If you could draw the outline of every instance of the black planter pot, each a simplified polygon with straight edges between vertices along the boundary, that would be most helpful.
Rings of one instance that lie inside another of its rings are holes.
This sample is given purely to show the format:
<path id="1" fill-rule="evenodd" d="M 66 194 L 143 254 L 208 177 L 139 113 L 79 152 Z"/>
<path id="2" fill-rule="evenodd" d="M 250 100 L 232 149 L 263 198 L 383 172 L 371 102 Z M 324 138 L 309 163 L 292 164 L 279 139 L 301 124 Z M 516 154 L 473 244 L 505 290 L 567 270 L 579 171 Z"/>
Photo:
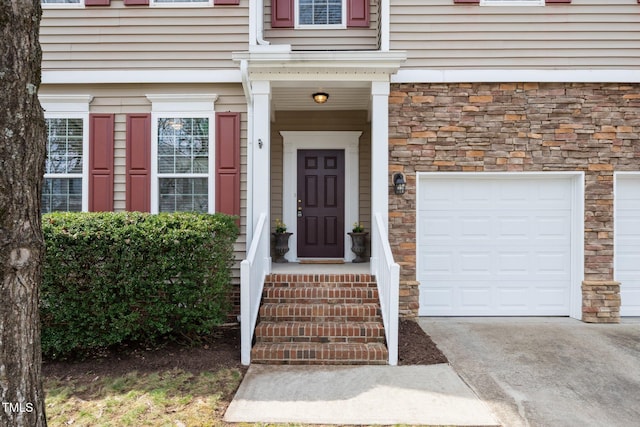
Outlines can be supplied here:
<path id="1" fill-rule="evenodd" d="M 288 241 L 289 237 L 294 233 L 286 232 L 284 233 L 271 233 L 274 237 L 275 243 L 275 253 L 276 257 L 272 262 L 279 263 L 287 263 L 288 261 L 284 256 L 289 250 Z"/>
<path id="2" fill-rule="evenodd" d="M 367 232 L 351 232 L 347 233 L 351 236 L 352 242 L 351 250 L 357 257 L 351 262 L 356 263 L 360 263 L 367 262 L 367 260 L 364 256 L 366 252 L 366 238 L 369 233 Z"/>

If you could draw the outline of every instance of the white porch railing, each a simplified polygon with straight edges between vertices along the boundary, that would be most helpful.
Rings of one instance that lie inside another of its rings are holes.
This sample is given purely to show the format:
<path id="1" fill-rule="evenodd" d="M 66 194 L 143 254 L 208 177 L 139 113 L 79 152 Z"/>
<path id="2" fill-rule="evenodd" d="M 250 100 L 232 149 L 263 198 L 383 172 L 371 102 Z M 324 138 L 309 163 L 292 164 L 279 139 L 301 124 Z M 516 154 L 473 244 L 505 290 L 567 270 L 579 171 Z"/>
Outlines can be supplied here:
<path id="1" fill-rule="evenodd" d="M 389 364 L 396 366 L 398 361 L 398 327 L 399 305 L 399 265 L 394 261 L 390 246 L 388 236 L 381 213 L 375 212 L 372 230 L 372 253 L 375 257 L 371 257 L 371 272 L 376 278 L 378 288 L 383 320 L 389 355 Z"/>
<path id="2" fill-rule="evenodd" d="M 261 213 L 257 224 L 254 230 L 253 238 L 246 259 L 241 262 L 241 363 L 244 365 L 250 365 L 252 339 L 254 332 L 258 315 L 263 288 L 266 275 L 270 273 L 271 264 L 270 255 L 270 245 L 269 228 L 265 226 L 267 216 L 266 213 Z"/>

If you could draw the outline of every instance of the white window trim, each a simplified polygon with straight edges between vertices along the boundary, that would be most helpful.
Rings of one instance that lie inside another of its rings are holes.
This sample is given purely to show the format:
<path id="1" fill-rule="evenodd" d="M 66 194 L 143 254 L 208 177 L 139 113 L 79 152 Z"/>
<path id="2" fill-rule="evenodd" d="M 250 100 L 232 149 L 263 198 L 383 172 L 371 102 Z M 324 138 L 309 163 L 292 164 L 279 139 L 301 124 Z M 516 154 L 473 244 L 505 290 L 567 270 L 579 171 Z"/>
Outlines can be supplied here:
<path id="1" fill-rule="evenodd" d="M 89 208 L 89 109 L 89 105 L 93 98 L 91 95 L 39 95 L 39 99 L 44 111 L 44 115 L 45 119 L 54 118 L 79 118 L 83 120 L 83 142 L 82 174 L 44 174 L 44 178 L 82 178 L 82 211 L 87 212 Z"/>
<path id="2" fill-rule="evenodd" d="M 79 8 L 85 8 L 84 0 L 80 0 L 79 3 L 42 3 L 41 1 L 41 5 L 42 9 L 58 9 Z"/>
<path id="3" fill-rule="evenodd" d="M 346 19 L 347 9 L 346 0 L 341 0 L 342 4 L 342 24 L 319 24 L 317 25 L 313 24 L 311 25 L 307 24 L 303 25 L 299 23 L 299 0 L 295 0 L 294 9 L 294 28 L 299 29 L 312 29 L 316 30 L 337 29 L 347 29 L 347 17 Z"/>
<path id="4" fill-rule="evenodd" d="M 157 0 L 151 0 L 149 5 L 152 7 L 169 8 L 176 8 L 187 7 L 191 8 L 196 7 L 211 7 L 215 4 L 213 0 L 209 0 L 202 2 L 198 2 L 194 3 L 190 2 L 180 2 L 162 3 L 158 3 Z"/>
<path id="5" fill-rule="evenodd" d="M 215 157 L 216 145 L 215 137 L 216 133 L 215 110 L 214 105 L 217 98 L 217 94 L 186 95 L 146 94 L 147 99 L 152 102 L 151 126 L 151 184 L 150 188 L 151 196 L 151 214 L 159 213 L 159 178 L 201 178 L 206 177 L 208 181 L 208 213 L 215 213 Z M 181 118 L 209 118 L 209 143 L 208 174 L 158 174 L 158 147 L 157 143 L 158 135 L 157 119 L 166 117 Z"/>
<path id="6" fill-rule="evenodd" d="M 545 0 L 480 0 L 480 6 L 545 6 Z"/>

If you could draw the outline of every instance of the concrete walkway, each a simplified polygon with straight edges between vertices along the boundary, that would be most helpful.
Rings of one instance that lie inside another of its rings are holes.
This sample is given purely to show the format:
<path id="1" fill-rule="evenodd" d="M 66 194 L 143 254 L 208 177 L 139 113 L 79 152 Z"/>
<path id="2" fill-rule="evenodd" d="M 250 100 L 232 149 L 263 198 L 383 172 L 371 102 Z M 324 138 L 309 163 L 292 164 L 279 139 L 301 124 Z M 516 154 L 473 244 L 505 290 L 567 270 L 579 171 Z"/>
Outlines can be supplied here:
<path id="1" fill-rule="evenodd" d="M 392 367 L 388 366 L 285 366 L 251 365 L 239 389 L 225 414 L 225 421 L 235 422 L 303 423 L 314 424 L 402 424 L 468 426 L 498 426 L 495 418 L 484 403 L 480 401 L 448 364 Z"/>

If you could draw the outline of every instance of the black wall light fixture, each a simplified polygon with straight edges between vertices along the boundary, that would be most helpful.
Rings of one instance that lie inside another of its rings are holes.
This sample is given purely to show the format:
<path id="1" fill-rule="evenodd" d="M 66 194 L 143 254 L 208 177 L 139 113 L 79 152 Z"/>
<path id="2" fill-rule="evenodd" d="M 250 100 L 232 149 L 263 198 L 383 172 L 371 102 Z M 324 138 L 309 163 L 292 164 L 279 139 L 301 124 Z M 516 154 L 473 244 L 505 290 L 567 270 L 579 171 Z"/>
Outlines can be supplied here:
<path id="1" fill-rule="evenodd" d="M 406 182 L 405 178 L 403 174 L 399 172 L 398 172 L 393 175 L 393 179 L 394 191 L 396 195 L 401 195 L 405 193 L 406 189 Z"/>

